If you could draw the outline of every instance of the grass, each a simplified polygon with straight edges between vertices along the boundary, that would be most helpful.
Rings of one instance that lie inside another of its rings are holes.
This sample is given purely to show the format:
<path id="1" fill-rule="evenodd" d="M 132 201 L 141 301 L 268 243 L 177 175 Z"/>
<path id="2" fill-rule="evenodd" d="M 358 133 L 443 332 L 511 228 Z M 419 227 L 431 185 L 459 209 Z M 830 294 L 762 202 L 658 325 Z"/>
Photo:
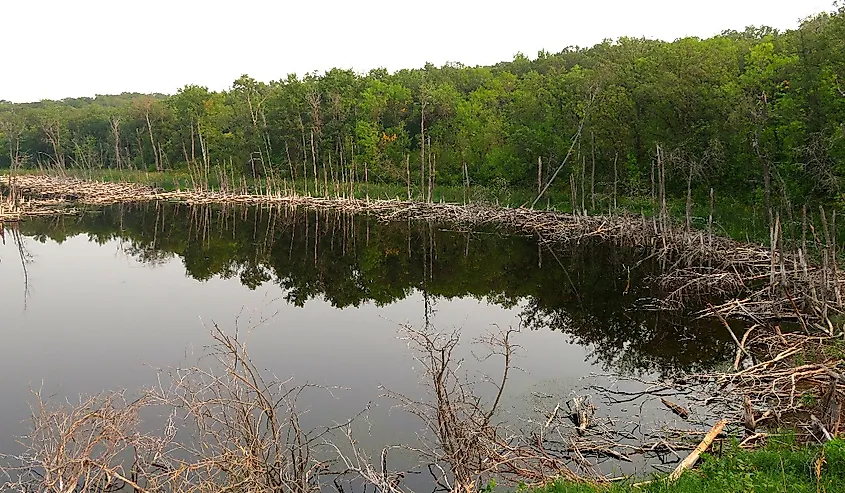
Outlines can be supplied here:
<path id="1" fill-rule="evenodd" d="M 651 483 L 637 487 L 629 483 L 619 483 L 605 488 L 559 481 L 542 488 L 533 489 L 530 493 L 704 493 L 742 492 L 769 493 L 803 492 L 823 493 L 845 492 L 845 440 L 838 439 L 821 446 L 797 445 L 792 439 L 777 443 L 772 442 L 763 449 L 754 451 L 743 450 L 733 445 L 719 456 L 705 454 L 697 469 L 685 472 L 676 482 L 668 483 L 660 478 L 655 478 Z"/>

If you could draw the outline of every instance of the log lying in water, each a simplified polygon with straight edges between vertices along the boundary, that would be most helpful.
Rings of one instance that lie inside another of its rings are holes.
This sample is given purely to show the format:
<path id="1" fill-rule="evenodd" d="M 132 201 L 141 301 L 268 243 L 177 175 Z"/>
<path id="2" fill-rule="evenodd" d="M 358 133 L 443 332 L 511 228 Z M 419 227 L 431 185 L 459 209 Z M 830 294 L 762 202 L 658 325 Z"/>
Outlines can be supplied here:
<path id="1" fill-rule="evenodd" d="M 685 408 L 667 399 L 661 398 L 661 402 L 675 414 L 683 419 L 687 419 L 689 416 L 689 411 Z"/>

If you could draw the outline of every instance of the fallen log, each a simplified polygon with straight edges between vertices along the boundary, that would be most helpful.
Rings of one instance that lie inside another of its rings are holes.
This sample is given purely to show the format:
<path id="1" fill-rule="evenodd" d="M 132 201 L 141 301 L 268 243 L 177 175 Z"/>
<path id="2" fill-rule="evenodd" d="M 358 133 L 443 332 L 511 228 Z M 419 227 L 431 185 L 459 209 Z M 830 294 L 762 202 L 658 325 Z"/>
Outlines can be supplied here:
<path id="1" fill-rule="evenodd" d="M 667 481 L 671 482 L 677 480 L 684 471 L 694 466 L 702 453 L 706 451 L 715 439 L 722 431 L 728 422 L 725 418 L 716 423 L 706 435 L 700 443 L 676 468 L 668 477 Z"/>
<path id="2" fill-rule="evenodd" d="M 675 414 L 684 419 L 688 419 L 690 413 L 687 409 L 667 399 L 661 398 L 661 402 Z"/>

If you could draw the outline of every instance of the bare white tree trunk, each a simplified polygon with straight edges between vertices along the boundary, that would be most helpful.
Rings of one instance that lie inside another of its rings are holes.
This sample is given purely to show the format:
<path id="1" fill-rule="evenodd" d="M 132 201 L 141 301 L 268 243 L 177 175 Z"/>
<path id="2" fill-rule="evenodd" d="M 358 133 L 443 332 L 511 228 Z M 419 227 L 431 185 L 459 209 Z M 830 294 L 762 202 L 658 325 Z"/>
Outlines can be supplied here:
<path id="1" fill-rule="evenodd" d="M 121 153 L 120 148 L 120 120 L 119 116 L 110 118 L 110 122 L 113 134 L 114 146 L 114 152 L 115 164 L 118 169 L 122 169 Z"/>

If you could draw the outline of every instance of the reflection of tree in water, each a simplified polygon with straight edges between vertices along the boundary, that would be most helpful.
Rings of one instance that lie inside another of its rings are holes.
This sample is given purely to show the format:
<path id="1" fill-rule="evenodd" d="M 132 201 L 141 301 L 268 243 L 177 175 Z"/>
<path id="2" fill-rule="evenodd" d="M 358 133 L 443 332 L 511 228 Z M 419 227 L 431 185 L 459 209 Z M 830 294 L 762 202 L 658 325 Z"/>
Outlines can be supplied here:
<path id="1" fill-rule="evenodd" d="M 26 310 L 30 292 L 29 289 L 29 279 L 28 264 L 32 263 L 33 257 L 26 245 L 26 239 L 15 224 L 8 228 L 12 241 L 16 248 L 23 276 L 23 308 Z M 0 222 L 0 239 L 3 245 L 6 245 L 6 226 Z"/>
<path id="2" fill-rule="evenodd" d="M 524 323 L 533 329 L 548 328 L 570 335 L 572 342 L 592 348 L 592 359 L 606 368 L 628 374 L 650 372 L 670 373 L 677 370 L 693 370 L 706 368 L 725 360 L 735 346 L 720 327 L 708 322 L 694 320 L 676 313 L 659 312 L 625 311 L 598 315 L 588 312 L 571 312 L 565 307 L 540 307 L 532 299 L 522 314 Z"/>
<path id="3" fill-rule="evenodd" d="M 127 254 L 135 258 L 139 261 L 146 264 L 155 266 L 164 265 L 176 256 L 173 252 L 169 252 L 162 250 L 157 250 L 152 248 L 142 247 L 134 243 L 129 243 L 120 247 Z"/>
<path id="4" fill-rule="evenodd" d="M 41 241 L 50 238 L 60 242 L 71 235 L 84 234 L 100 244 L 114 239 L 126 242 L 125 251 L 143 262 L 158 264 L 174 256 L 181 258 L 188 275 L 199 280 L 236 277 L 252 290 L 270 281 L 280 286 L 289 302 L 302 307 L 310 299 L 321 298 L 337 307 L 359 306 L 363 303 L 386 305 L 421 292 L 429 315 L 437 300 L 464 297 L 480 298 L 509 308 L 524 302 L 523 319 L 529 328 L 550 328 L 570 335 L 575 342 L 593 347 L 593 358 L 603 365 L 628 371 L 669 370 L 710 365 L 725 358 L 730 349 L 723 330 L 675 313 L 636 310 L 637 300 L 661 295 L 645 280 L 655 265 L 637 263 L 644 253 L 591 242 L 553 251 L 526 237 L 451 230 L 436 224 L 399 222 L 385 223 L 340 213 L 308 213 L 275 208 L 188 207 L 161 203 L 108 208 L 78 217 L 25 222 L 24 233 Z"/>
<path id="5" fill-rule="evenodd" d="M 607 368 L 630 373 L 703 368 L 724 361 L 730 354 L 733 344 L 721 326 L 708 320 L 696 320 L 690 312 L 643 310 L 638 300 L 660 296 L 646 280 L 658 271 L 655 264 L 643 263 L 634 269 L 629 268 L 647 254 L 643 252 L 587 244 L 557 254 L 573 281 L 556 289 L 553 284 L 541 288 L 528 301 L 521 314 L 525 326 L 535 329 L 547 328 L 569 334 L 575 343 L 591 347 L 593 360 Z"/>

